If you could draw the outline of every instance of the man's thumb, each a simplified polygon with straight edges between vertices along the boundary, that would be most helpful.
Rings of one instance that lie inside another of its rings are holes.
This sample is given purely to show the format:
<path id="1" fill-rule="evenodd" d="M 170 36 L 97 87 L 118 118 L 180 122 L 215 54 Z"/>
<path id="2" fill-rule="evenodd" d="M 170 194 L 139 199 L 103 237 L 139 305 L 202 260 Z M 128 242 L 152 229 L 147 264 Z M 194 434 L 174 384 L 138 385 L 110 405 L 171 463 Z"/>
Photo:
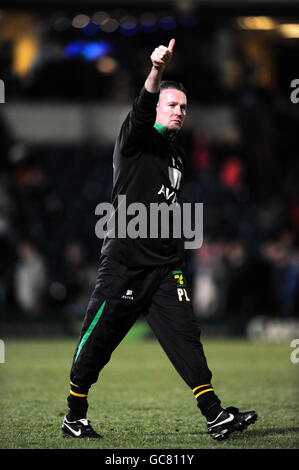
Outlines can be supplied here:
<path id="1" fill-rule="evenodd" d="M 173 51 L 173 50 L 175 43 L 175 39 L 171 39 L 169 43 L 168 48 L 169 52 L 172 53 Z"/>

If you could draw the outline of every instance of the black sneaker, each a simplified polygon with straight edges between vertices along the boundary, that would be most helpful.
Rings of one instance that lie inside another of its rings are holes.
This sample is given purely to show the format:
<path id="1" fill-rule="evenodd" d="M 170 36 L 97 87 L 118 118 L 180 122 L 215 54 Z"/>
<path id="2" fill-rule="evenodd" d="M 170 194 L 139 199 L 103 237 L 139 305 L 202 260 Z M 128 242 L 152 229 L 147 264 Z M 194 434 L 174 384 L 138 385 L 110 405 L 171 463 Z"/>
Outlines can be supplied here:
<path id="1" fill-rule="evenodd" d="M 221 440 L 225 439 L 229 436 L 231 432 L 238 431 L 242 431 L 252 424 L 257 420 L 258 416 L 255 411 L 241 412 L 237 408 L 233 407 L 229 407 L 222 411 L 215 420 L 211 422 L 207 422 L 208 433 L 216 440 Z"/>
<path id="2" fill-rule="evenodd" d="M 62 425 L 62 433 L 64 437 L 83 438 L 96 438 L 98 439 L 103 437 L 95 432 L 91 426 L 89 420 L 85 418 L 79 420 L 73 421 L 68 421 L 65 415 Z"/>

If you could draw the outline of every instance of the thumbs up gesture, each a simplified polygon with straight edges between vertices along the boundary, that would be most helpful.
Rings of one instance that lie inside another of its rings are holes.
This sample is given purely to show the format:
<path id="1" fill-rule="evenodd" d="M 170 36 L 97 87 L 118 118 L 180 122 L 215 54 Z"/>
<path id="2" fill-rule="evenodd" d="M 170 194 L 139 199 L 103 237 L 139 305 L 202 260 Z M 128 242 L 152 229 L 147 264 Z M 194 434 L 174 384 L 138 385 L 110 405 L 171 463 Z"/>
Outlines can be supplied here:
<path id="1" fill-rule="evenodd" d="M 175 39 L 171 39 L 168 45 L 168 47 L 161 45 L 155 49 L 151 55 L 151 60 L 154 67 L 159 70 L 164 69 L 166 65 L 170 62 L 172 55 L 175 43 Z"/>

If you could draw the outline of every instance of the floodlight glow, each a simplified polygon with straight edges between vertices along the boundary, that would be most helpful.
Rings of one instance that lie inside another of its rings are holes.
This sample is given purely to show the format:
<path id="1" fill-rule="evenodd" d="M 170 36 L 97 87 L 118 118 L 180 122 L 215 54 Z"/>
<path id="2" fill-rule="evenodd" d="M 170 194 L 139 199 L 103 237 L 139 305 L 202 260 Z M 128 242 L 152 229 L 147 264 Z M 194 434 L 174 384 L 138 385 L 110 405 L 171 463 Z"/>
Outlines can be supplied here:
<path id="1" fill-rule="evenodd" d="M 64 54 L 66 58 L 72 58 L 82 54 L 85 45 L 84 41 L 74 41 L 70 43 L 65 47 Z"/>
<path id="2" fill-rule="evenodd" d="M 110 52 L 111 48 L 111 47 L 108 43 L 100 41 L 96 42 L 88 42 L 85 46 L 82 52 L 84 58 L 87 60 L 91 61 L 97 59 L 102 56 L 105 55 Z"/>
<path id="3" fill-rule="evenodd" d="M 294 24 L 281 24 L 277 26 L 277 29 L 278 31 L 283 37 L 288 38 L 299 38 L 299 24 Z"/>
<path id="4" fill-rule="evenodd" d="M 272 18 L 263 16 L 250 16 L 246 17 L 238 17 L 237 19 L 237 23 L 240 28 L 246 30 L 272 30 L 275 28 L 276 24 L 274 20 Z"/>
<path id="5" fill-rule="evenodd" d="M 165 16 L 161 18 L 159 24 L 162 29 L 167 30 L 171 30 L 175 28 L 176 28 L 177 25 L 175 20 L 173 17 L 169 16 Z"/>
<path id="6" fill-rule="evenodd" d="M 65 46 L 64 54 L 66 58 L 71 59 L 75 57 L 81 56 L 88 61 L 92 61 L 97 59 L 107 54 L 111 51 L 111 45 L 104 41 L 74 41 Z"/>

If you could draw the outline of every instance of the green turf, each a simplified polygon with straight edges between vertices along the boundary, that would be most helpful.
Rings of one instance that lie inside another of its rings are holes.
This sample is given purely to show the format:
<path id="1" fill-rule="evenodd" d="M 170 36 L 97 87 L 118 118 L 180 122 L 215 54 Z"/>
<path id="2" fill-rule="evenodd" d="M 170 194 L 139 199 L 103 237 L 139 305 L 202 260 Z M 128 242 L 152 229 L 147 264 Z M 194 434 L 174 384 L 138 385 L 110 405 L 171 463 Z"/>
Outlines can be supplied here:
<path id="1" fill-rule="evenodd" d="M 250 343 L 242 340 L 203 340 L 210 367 L 214 373 L 213 385 L 225 406 L 235 405 L 245 409 L 256 409 L 259 415 L 259 421 L 241 434 L 234 434 L 226 441 L 220 443 L 214 441 L 207 435 L 205 422 L 197 408 L 192 393 L 174 370 L 158 344 L 154 341 L 127 340 L 123 342 L 113 354 L 111 362 L 102 372 L 100 380 L 91 390 L 89 397 L 89 417 L 96 429 L 106 437 L 101 441 L 66 439 L 61 437 L 60 429 L 63 416 L 66 411 L 66 398 L 69 389 L 68 382 L 69 367 L 76 339 L 44 340 L 6 340 L 5 341 L 5 364 L 0 364 L 1 400 L 0 448 L 5 449 L 210 449 L 294 449 L 299 447 L 298 398 L 298 380 L 299 364 L 293 364 L 290 360 L 290 343 L 278 344 Z"/>

